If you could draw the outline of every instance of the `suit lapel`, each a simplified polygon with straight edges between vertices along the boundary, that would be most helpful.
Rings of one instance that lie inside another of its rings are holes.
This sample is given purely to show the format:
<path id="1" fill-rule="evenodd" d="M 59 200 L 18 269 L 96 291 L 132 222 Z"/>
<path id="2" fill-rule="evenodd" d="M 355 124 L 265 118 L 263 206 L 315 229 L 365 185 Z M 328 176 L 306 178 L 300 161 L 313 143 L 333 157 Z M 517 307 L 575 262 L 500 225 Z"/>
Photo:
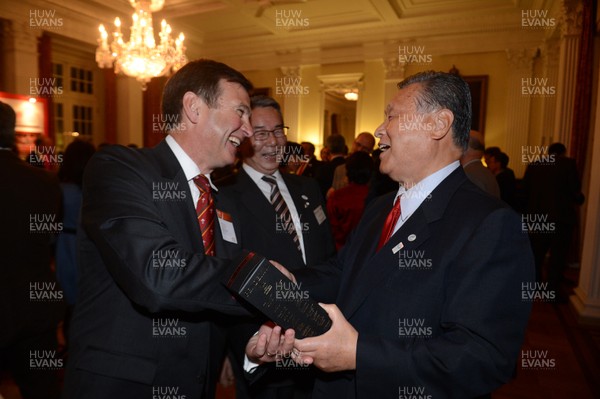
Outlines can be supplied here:
<path id="1" fill-rule="evenodd" d="M 164 139 L 157 146 L 152 149 L 156 158 L 162 179 L 177 183 L 178 189 L 186 191 L 186 199 L 183 203 L 183 205 L 179 202 L 173 202 L 172 212 L 178 217 L 181 228 L 188 232 L 189 240 L 190 244 L 194 251 L 199 252 L 203 252 L 204 250 L 202 242 L 200 229 L 198 224 L 194 201 L 187 180 L 179 162 Z"/>
<path id="2" fill-rule="evenodd" d="M 242 199 L 242 202 L 247 211 L 253 215 L 256 223 L 262 225 L 267 231 L 272 232 L 276 229 L 276 215 L 273 207 L 256 184 L 252 180 L 242 168 L 238 174 L 239 184 L 239 193 Z"/>
<path id="3" fill-rule="evenodd" d="M 406 221 L 402 226 L 379 251 L 375 253 L 376 246 L 380 236 L 386 218 L 392 206 L 392 199 L 365 230 L 360 232 L 361 238 L 365 238 L 360 253 L 366 253 L 368 256 L 357 257 L 349 274 L 341 287 L 337 302 L 347 318 L 351 317 L 365 300 L 369 294 L 385 283 L 392 275 L 400 272 L 400 253 L 417 249 L 427 241 L 431 235 L 430 225 L 442 217 L 448 203 L 449 197 L 453 195 L 459 185 L 467 179 L 461 167 L 457 167 L 431 194 L 431 198 L 424 201 Z"/>

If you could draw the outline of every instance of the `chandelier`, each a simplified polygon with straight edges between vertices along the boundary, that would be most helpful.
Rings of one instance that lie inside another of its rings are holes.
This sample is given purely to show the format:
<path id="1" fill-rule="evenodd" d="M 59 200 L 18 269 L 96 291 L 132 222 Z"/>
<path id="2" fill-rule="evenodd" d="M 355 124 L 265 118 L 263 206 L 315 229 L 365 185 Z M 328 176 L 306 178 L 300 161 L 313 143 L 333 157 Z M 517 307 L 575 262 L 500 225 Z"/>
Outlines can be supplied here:
<path id="1" fill-rule="evenodd" d="M 115 29 L 112 44 L 108 44 L 108 34 L 102 23 L 99 27 L 100 35 L 98 41 L 99 45 L 96 51 L 96 61 L 100 68 L 109 68 L 114 65 L 115 73 L 121 73 L 136 78 L 142 85 L 142 89 L 146 90 L 146 85 L 151 78 L 170 74 L 183 66 L 187 61 L 184 44 L 184 36 L 182 32 L 175 41 L 171 36 L 171 28 L 163 19 L 161 23 L 160 43 L 156 45 L 153 28 L 152 13 L 163 8 L 164 0 L 129 0 L 135 12 L 132 16 L 133 23 L 131 27 L 129 41 L 125 43 L 121 29 L 121 22 L 119 18 L 114 19 Z"/>

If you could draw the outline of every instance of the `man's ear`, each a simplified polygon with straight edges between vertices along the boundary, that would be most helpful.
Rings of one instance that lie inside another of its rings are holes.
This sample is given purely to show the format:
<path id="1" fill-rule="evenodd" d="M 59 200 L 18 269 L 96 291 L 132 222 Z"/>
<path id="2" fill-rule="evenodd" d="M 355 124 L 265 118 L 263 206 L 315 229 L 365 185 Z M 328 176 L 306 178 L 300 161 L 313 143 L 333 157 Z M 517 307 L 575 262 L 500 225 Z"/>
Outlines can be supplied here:
<path id="1" fill-rule="evenodd" d="M 451 130 L 454 118 L 453 113 L 449 110 L 444 108 L 433 113 L 433 122 L 434 128 L 431 133 L 431 137 L 435 140 L 439 140 L 445 137 Z"/>
<path id="2" fill-rule="evenodd" d="M 188 91 L 184 95 L 182 103 L 182 112 L 191 123 L 198 123 L 199 120 L 200 108 L 204 105 L 201 99 L 197 95 L 192 92 Z"/>

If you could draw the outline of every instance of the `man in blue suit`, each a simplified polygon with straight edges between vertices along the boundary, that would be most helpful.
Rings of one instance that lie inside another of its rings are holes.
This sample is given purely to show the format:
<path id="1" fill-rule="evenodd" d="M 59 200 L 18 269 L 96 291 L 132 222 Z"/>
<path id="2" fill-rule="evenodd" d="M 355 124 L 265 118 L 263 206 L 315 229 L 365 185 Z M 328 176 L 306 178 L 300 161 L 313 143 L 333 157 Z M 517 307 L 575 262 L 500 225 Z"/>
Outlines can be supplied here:
<path id="1" fill-rule="evenodd" d="M 327 373 L 316 382 L 312 398 L 392 398 L 417 396 L 432 398 L 470 398 L 485 397 L 513 376 L 531 307 L 522 291 L 533 278 L 533 261 L 527 237 L 522 231 L 519 216 L 501 201 L 487 194 L 470 182 L 458 162 L 468 143 L 471 120 L 471 100 L 468 85 L 457 75 L 430 71 L 411 76 L 399 84 L 399 92 L 386 108 L 386 119 L 376 132 L 382 152 L 380 170 L 401 184 L 399 190 L 379 198 L 370 205 L 344 249 L 330 262 L 294 272 L 295 277 L 318 301 L 336 304 L 323 305 L 333 322 L 331 329 L 321 336 L 296 340 L 292 354 L 297 361 L 311 363 Z M 250 359 L 259 363 L 272 361 L 272 352 L 265 350 L 267 327 L 263 326 L 260 333 L 250 341 L 247 350 Z"/>

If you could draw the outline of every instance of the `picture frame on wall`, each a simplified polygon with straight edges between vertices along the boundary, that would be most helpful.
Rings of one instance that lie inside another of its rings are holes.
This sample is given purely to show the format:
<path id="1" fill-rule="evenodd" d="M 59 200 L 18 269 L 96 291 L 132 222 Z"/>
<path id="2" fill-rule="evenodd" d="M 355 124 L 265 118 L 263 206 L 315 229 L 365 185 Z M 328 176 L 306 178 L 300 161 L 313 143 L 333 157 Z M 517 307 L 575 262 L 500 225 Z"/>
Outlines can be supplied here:
<path id="1" fill-rule="evenodd" d="M 462 76 L 469 86 L 471 92 L 472 102 L 472 120 L 471 129 L 478 131 L 483 134 L 485 134 L 485 126 L 487 102 L 488 75 L 477 75 L 475 76 Z"/>

